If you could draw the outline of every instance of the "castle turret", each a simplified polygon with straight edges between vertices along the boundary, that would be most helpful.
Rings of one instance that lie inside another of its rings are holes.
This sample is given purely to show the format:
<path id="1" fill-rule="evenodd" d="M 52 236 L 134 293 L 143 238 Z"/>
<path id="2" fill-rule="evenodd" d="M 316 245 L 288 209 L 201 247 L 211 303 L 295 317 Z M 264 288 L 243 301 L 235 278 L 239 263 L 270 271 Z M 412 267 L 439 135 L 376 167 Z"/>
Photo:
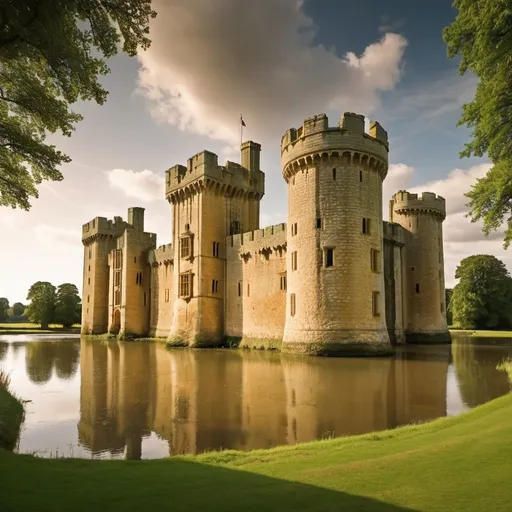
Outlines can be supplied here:
<path id="1" fill-rule="evenodd" d="M 337 127 L 329 127 L 327 116 L 323 114 L 306 119 L 301 128 L 288 130 L 281 140 L 281 161 L 283 176 L 288 185 L 288 259 L 287 270 L 288 294 L 283 351 L 325 355 L 369 354 L 389 352 L 391 347 L 385 321 L 382 240 L 382 182 L 388 171 L 388 142 L 386 133 L 376 121 L 370 125 L 370 134 L 364 133 L 364 116 L 345 112 Z"/>
<path id="2" fill-rule="evenodd" d="M 109 321 L 108 309 L 109 303 L 109 265 L 108 260 L 109 254 L 116 246 L 117 239 L 124 231 L 126 224 L 121 217 L 115 217 L 114 221 L 101 217 L 97 217 L 82 226 L 82 241 L 84 248 L 84 266 L 83 277 L 82 310 L 81 332 L 85 334 L 94 334 L 107 332 Z"/>
<path id="3" fill-rule="evenodd" d="M 390 202 L 391 221 L 399 224 L 406 229 L 406 260 L 405 293 L 407 308 L 405 327 L 406 343 L 451 342 L 446 320 L 442 223 L 446 217 L 445 199 L 432 193 L 412 194 L 406 191 L 400 191 L 395 194 Z"/>
<path id="4" fill-rule="evenodd" d="M 189 159 L 186 166 L 177 165 L 166 172 L 166 197 L 173 207 L 173 296 L 171 300 L 173 311 L 169 339 L 170 343 L 198 346 L 217 345 L 222 342 L 224 334 L 224 307 L 226 264 L 226 236 L 259 228 L 259 204 L 264 192 L 264 174 L 259 168 L 259 144 L 248 142 L 241 147 L 243 165 L 228 161 L 224 166 L 218 165 L 218 156 L 205 150 Z"/>

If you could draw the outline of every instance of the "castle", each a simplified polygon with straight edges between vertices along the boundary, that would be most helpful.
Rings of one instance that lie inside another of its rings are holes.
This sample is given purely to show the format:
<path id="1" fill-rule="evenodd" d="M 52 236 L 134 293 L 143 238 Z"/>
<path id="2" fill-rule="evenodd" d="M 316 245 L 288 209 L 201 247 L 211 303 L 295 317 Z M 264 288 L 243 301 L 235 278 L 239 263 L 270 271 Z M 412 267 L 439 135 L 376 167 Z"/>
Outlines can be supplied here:
<path id="1" fill-rule="evenodd" d="M 445 215 L 445 199 L 427 191 L 420 195 L 399 190 L 389 203 L 390 223 L 382 220 L 382 184 L 387 174 L 389 145 L 386 131 L 374 121 L 366 134 L 363 115 L 344 113 L 338 126 L 330 127 L 325 113 L 306 119 L 301 127 L 287 130 L 281 141 L 281 170 L 288 187 L 288 223 L 259 229 L 260 201 L 264 194 L 264 174 L 260 169 L 260 145 L 252 141 L 241 144 L 241 164 L 230 162 L 220 166 L 216 155 L 205 150 L 189 159 L 186 166 L 176 165 L 165 172 L 165 197 L 172 206 L 172 243 L 157 248 L 155 234 L 144 232 L 144 208 L 129 208 L 127 221 L 97 217 L 83 226 L 84 264 L 82 314 L 82 333 L 164 338 L 172 345 L 201 347 L 221 345 L 226 339 L 246 347 L 280 348 L 284 352 L 318 355 L 351 355 L 389 353 L 396 343 L 450 342 L 446 321 L 442 225 Z"/>

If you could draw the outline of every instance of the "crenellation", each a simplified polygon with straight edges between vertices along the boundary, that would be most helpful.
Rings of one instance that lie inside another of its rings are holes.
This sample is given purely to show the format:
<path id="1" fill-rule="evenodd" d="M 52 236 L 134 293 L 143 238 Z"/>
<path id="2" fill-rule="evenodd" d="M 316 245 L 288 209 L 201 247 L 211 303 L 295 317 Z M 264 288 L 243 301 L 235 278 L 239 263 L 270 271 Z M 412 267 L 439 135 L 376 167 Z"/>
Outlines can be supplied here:
<path id="1" fill-rule="evenodd" d="M 422 341 L 449 341 L 445 315 L 442 223 L 447 212 L 444 198 L 428 191 L 420 195 L 398 190 L 390 202 L 390 223 L 382 220 L 382 187 L 388 171 L 388 134 L 377 121 L 371 121 L 366 134 L 364 115 L 346 111 L 332 128 L 325 113 L 307 117 L 299 128 L 289 128 L 281 138 L 281 167 L 288 189 L 287 222 L 260 228 L 260 202 L 265 192 L 265 175 L 260 168 L 261 145 L 251 140 L 240 145 L 240 163 L 229 161 L 220 166 L 216 154 L 205 150 L 165 171 L 165 194 L 172 212 L 172 242 L 158 247 L 155 234 L 144 232 L 144 208 L 129 208 L 127 223 L 120 216 L 110 220 L 98 216 L 81 228 L 84 247 L 83 332 L 164 337 L 170 345 L 197 347 L 218 346 L 226 336 L 239 339 L 241 348 L 281 347 L 282 351 L 316 355 L 366 355 L 391 353 L 394 344 Z"/>

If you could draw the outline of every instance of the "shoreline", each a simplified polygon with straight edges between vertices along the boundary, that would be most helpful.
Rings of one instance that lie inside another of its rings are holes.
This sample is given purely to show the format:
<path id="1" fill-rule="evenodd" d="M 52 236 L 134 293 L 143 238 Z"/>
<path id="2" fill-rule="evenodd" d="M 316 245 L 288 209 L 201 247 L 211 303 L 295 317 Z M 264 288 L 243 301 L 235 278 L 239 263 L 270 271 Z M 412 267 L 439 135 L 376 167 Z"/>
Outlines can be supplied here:
<path id="1" fill-rule="evenodd" d="M 25 415 L 25 408 L 22 401 L 9 389 L 9 378 L 5 373 L 0 370 L 0 449 L 12 451 L 16 448 L 24 419 Z"/>

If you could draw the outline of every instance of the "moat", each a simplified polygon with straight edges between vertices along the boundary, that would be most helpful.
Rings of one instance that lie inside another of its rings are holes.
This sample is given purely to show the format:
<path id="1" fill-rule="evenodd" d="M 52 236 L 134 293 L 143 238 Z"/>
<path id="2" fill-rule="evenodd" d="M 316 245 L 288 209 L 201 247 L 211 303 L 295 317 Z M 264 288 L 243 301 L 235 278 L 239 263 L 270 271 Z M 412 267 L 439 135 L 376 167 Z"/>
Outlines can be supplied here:
<path id="1" fill-rule="evenodd" d="M 155 343 L 103 342 L 70 337 L 27 336 L 0 336 L 0 366 L 11 375 L 12 388 L 22 399 L 29 400 L 18 451 L 47 457 L 64 456 L 91 458 L 159 458 L 171 455 L 222 449 L 250 450 L 337 436 L 365 433 L 457 414 L 511 391 L 507 375 L 495 369 L 503 358 L 512 356 L 512 346 L 483 345 L 474 340 L 455 338 L 452 345 L 416 346 L 398 349 L 393 358 L 342 359 L 290 356 L 261 351 L 168 349 Z"/>

